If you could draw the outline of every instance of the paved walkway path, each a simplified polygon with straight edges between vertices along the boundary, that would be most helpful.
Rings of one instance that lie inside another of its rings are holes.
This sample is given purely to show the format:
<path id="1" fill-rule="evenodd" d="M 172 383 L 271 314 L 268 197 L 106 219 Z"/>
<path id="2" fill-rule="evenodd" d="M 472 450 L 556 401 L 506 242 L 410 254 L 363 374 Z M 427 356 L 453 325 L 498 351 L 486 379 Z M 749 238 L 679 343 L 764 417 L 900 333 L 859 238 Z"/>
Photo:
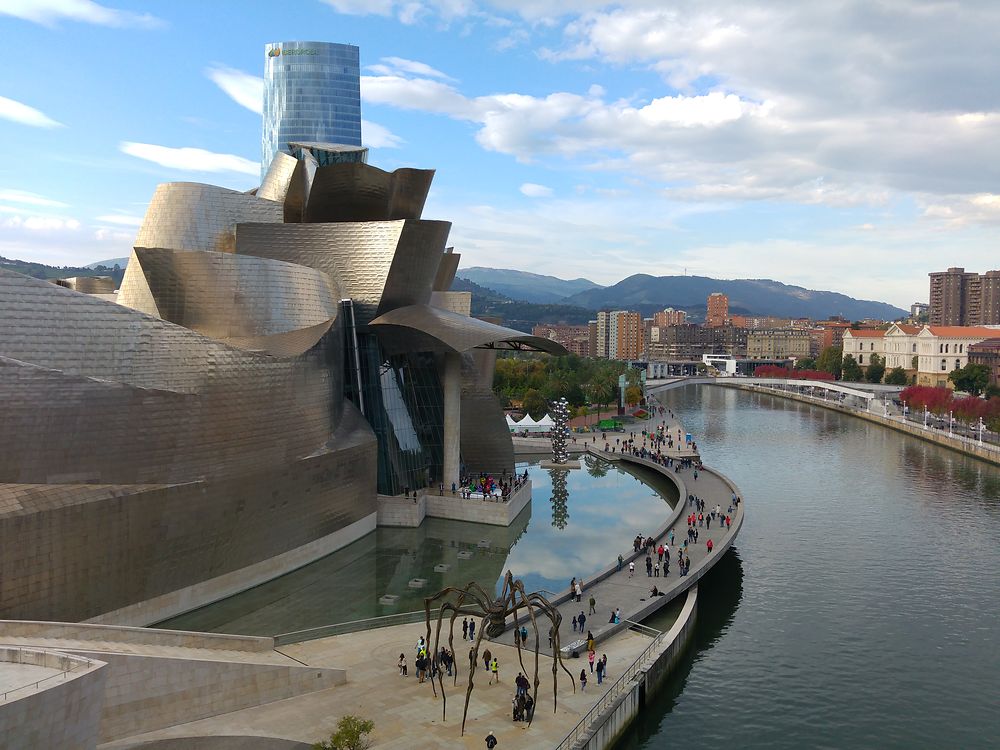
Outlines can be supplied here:
<path id="1" fill-rule="evenodd" d="M 724 515 L 729 510 L 734 490 L 725 477 L 708 468 L 699 469 L 697 480 L 693 468 L 667 469 L 648 459 L 591 449 L 590 453 L 603 459 L 644 466 L 661 473 L 668 473 L 678 481 L 680 498 L 660 529 L 635 529 L 635 535 L 654 536 L 656 546 L 667 543 L 673 530 L 675 543 L 670 546 L 670 574 L 657 577 L 647 576 L 645 565 L 645 551 L 634 553 L 630 539 L 609 540 L 608 557 L 614 561 L 620 553 L 625 560 L 620 572 L 616 565 L 584 581 L 582 597 L 579 603 L 569 596 L 569 587 L 554 598 L 564 619 L 560 632 L 561 644 L 566 647 L 592 632 L 598 644 L 598 657 L 606 639 L 624 629 L 626 620 L 641 620 L 680 595 L 697 582 L 726 550 L 741 527 L 743 518 L 743 503 L 731 513 L 732 526 L 729 530 L 717 522 L 708 527 L 698 527 L 698 543 L 689 545 L 686 553 L 692 563 L 688 576 L 680 576 L 677 550 L 687 538 L 687 516 L 696 509 L 687 499 L 691 494 L 704 500 L 707 512 L 719 505 Z M 587 619 L 583 633 L 572 631 L 572 621 L 582 610 Z M 641 431 L 645 426 L 659 423 L 651 420 L 631 427 L 641 448 Z M 610 614 L 620 607 L 622 622 L 617 625 L 609 622 Z M 513 629 L 508 629 L 497 641 L 513 644 Z M 672 433 L 683 430 L 678 421 L 666 415 Z M 664 595 L 653 600 L 650 593 L 654 584 Z M 592 595 L 596 601 L 596 614 L 589 613 L 589 599 Z M 635 560 L 635 574 L 629 577 L 628 560 Z M 711 538 L 715 549 L 708 554 L 706 542 Z M 543 633 L 543 647 L 548 645 Z"/>

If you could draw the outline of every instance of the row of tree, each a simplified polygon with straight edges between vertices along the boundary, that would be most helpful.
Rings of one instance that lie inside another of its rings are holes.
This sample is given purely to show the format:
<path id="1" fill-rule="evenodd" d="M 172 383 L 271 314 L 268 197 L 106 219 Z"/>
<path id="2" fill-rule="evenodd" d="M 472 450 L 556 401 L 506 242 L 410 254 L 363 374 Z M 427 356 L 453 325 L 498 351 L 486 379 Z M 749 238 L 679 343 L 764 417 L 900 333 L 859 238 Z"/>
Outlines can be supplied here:
<path id="1" fill-rule="evenodd" d="M 574 409 L 574 415 L 578 415 L 591 405 L 595 405 L 599 413 L 618 402 L 619 378 L 624 373 L 627 381 L 625 396 L 626 403 L 634 405 L 641 401 L 640 372 L 619 361 L 584 358 L 573 355 L 558 357 L 521 353 L 517 353 L 497 358 L 493 385 L 494 391 L 506 407 L 518 405 L 536 420 L 549 410 L 549 403 L 564 397 Z"/>
<path id="2" fill-rule="evenodd" d="M 851 354 L 843 355 L 841 347 L 827 347 L 817 359 L 803 358 L 796 362 L 795 377 L 810 378 L 806 373 L 817 371 L 828 374 L 838 380 L 853 382 L 885 383 L 892 385 L 905 386 L 911 381 L 904 368 L 898 367 L 887 370 L 885 359 L 876 353 L 872 353 L 867 367 L 863 368 Z M 1000 393 L 992 393 L 989 384 L 989 369 L 984 365 L 970 363 L 964 367 L 952 371 L 948 377 L 957 390 L 976 396 L 985 393 L 992 395 L 1000 395 Z M 762 372 L 763 368 L 757 368 L 757 373 L 767 377 Z M 912 367 L 916 368 L 916 356 Z M 778 374 L 773 377 L 786 377 Z"/>
<path id="3" fill-rule="evenodd" d="M 977 424 L 981 417 L 990 431 L 1000 431 L 1000 397 L 994 396 L 987 400 L 974 395 L 956 396 L 955 392 L 946 387 L 935 387 L 914 385 L 902 390 L 899 398 L 912 410 L 920 411 L 924 409 L 940 417 L 950 412 L 958 421 L 971 425 Z"/>

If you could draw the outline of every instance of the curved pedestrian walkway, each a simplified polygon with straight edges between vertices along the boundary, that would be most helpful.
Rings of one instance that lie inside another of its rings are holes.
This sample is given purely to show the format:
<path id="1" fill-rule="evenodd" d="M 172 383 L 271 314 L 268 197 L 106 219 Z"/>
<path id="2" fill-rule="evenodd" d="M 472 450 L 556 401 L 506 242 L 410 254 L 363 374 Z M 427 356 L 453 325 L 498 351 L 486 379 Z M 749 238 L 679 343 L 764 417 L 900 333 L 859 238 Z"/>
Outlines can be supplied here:
<path id="1" fill-rule="evenodd" d="M 583 582 L 581 599 L 578 603 L 569 588 L 549 600 L 559 608 L 563 621 L 559 637 L 565 654 L 585 648 L 583 641 L 590 630 L 598 645 L 629 626 L 629 622 L 641 621 L 685 592 L 700 580 L 732 544 L 742 525 L 744 514 L 743 501 L 733 508 L 729 530 L 719 523 L 698 527 L 699 541 L 688 546 L 687 554 L 691 562 L 689 574 L 681 577 L 677 563 L 677 550 L 687 538 L 688 515 L 696 509 L 688 497 L 695 496 L 703 500 L 708 511 L 719 505 L 724 516 L 732 503 L 733 495 L 741 495 L 735 484 L 721 473 L 704 466 L 697 470 L 697 480 L 694 468 L 667 467 L 653 460 L 628 453 L 608 452 L 589 446 L 588 453 L 608 461 L 629 463 L 649 468 L 672 480 L 678 488 L 679 500 L 662 526 L 656 530 L 636 529 L 636 535 L 652 536 L 656 546 L 667 543 L 673 531 L 675 543 L 671 545 L 669 575 L 647 576 L 645 565 L 646 551 L 611 549 L 608 555 L 615 559 L 620 553 L 624 561 L 619 571 L 617 562 Z M 586 619 L 582 632 L 572 630 L 572 620 L 582 611 Z M 513 644 L 513 627 L 495 640 Z M 589 600 L 592 595 L 596 601 L 596 613 L 590 614 Z M 619 623 L 609 622 L 614 610 L 620 610 Z M 635 573 L 630 577 L 628 567 L 630 561 L 635 563 Z M 650 592 L 654 585 L 662 595 L 654 598 Z M 713 551 L 709 554 L 706 542 L 713 540 Z M 671 427 L 675 432 L 678 426 L 675 422 Z M 543 636 L 542 648 L 548 644 Z"/>

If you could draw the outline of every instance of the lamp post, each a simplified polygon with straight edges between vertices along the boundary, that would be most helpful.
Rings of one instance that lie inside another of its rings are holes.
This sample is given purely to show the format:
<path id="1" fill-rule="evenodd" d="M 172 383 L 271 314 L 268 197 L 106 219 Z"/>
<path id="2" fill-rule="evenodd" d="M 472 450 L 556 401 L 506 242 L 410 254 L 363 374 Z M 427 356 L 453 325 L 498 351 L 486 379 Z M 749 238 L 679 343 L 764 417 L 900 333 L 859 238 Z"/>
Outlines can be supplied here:
<path id="1" fill-rule="evenodd" d="M 926 429 L 928 425 L 928 419 L 929 413 L 927 409 L 926 404 L 924 408 L 924 413 L 923 428 Z"/>
<path id="2" fill-rule="evenodd" d="M 984 422 L 982 417 L 980 417 L 978 426 L 979 432 L 979 436 L 978 441 L 979 445 L 982 445 L 983 432 L 984 428 Z"/>
<path id="3" fill-rule="evenodd" d="M 902 401 L 903 407 L 903 417 L 905 423 L 907 417 L 908 411 L 908 407 L 905 401 L 905 400 Z"/>
<path id="4" fill-rule="evenodd" d="M 884 412 L 883 417 L 889 417 L 888 402 L 887 397 L 884 396 L 883 401 Z"/>
<path id="5" fill-rule="evenodd" d="M 953 437 L 953 424 L 954 420 L 952 411 L 949 411 L 949 434 L 948 432 L 949 437 Z"/>

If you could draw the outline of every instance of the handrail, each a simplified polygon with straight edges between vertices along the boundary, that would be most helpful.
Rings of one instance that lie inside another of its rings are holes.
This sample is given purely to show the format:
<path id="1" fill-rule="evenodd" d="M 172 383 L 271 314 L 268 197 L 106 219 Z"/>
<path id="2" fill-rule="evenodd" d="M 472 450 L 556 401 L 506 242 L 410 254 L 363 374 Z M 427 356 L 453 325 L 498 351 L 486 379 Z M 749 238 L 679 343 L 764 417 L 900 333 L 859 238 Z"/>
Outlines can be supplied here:
<path id="1" fill-rule="evenodd" d="M 280 646 L 355 632 L 397 625 L 408 624 L 425 621 L 426 614 L 424 610 L 419 610 L 351 621 L 326 625 L 280 634 L 274 636 L 274 646 Z"/>
<path id="2" fill-rule="evenodd" d="M 83 657 L 76 657 L 74 660 L 75 666 L 67 670 L 62 670 L 56 674 L 48 676 L 2 692 L 2 701 L 6 701 L 9 695 L 28 688 L 32 688 L 37 689 L 40 684 L 59 677 L 64 679 L 67 674 L 71 673 L 83 668 L 89 669 L 93 663 L 89 658 Z M 6 648 L 16 648 L 17 651 L 22 654 L 26 652 L 36 653 L 38 650 L 11 647 Z M 80 660 L 85 660 L 85 666 Z"/>
<path id="3" fill-rule="evenodd" d="M 634 679 L 640 667 L 661 644 L 664 635 L 661 631 L 638 657 L 611 686 L 598 702 L 587 712 L 558 745 L 556 750 L 569 750 L 578 739 L 581 733 L 589 727 L 594 717 L 604 711 L 623 691 L 626 683 Z"/>

